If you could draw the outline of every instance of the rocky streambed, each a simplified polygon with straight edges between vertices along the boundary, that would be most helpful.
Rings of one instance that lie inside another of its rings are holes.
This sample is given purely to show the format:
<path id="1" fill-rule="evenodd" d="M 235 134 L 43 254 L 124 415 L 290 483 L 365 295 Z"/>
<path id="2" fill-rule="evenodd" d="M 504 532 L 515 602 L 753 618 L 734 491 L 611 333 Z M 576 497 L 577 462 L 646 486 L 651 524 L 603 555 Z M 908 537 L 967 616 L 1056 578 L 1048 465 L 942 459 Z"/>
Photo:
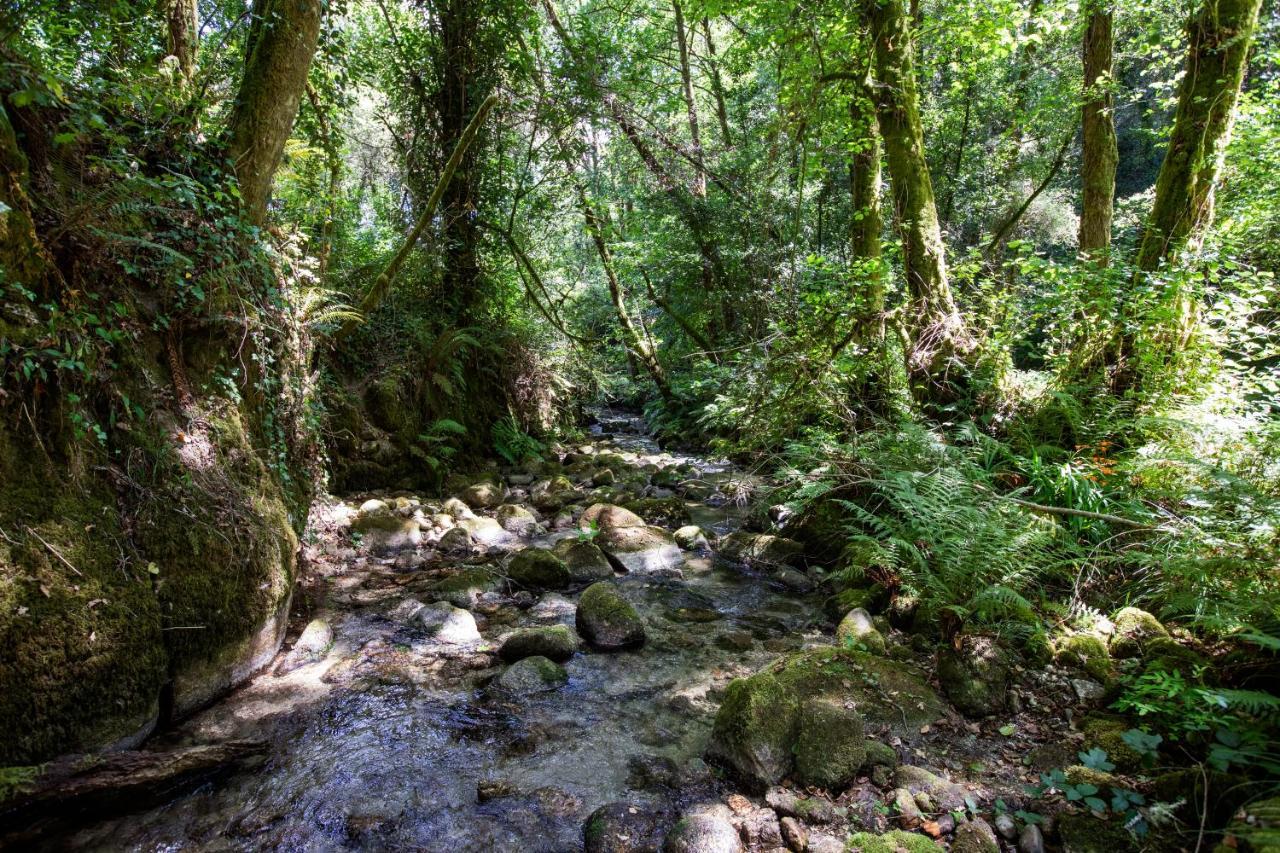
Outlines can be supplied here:
<path id="1" fill-rule="evenodd" d="M 821 568 L 807 568 L 802 546 L 782 535 L 742 532 L 746 500 L 762 484 L 730 465 L 660 451 L 634 419 L 604 412 L 595 438 L 553 460 L 500 471 L 458 486 L 448 498 L 393 492 L 322 501 L 313 509 L 290 637 L 277 659 L 243 688 L 146 745 L 150 756 L 186 756 L 232 744 L 254 744 L 157 804 L 112 800 L 106 816 L 78 825 L 47 809 L 31 839 L 81 850 L 322 850 L 535 851 L 940 850 L 1041 850 L 1041 830 L 981 819 L 999 796 L 1013 806 L 1040 750 L 1047 767 L 1080 742 L 1069 708 L 1080 703 L 1066 676 L 1040 673 L 1034 691 L 1018 689 L 1021 669 L 1005 671 L 989 718 L 980 723 L 958 716 L 931 675 L 934 649 L 892 630 L 880 616 L 832 609 Z"/>

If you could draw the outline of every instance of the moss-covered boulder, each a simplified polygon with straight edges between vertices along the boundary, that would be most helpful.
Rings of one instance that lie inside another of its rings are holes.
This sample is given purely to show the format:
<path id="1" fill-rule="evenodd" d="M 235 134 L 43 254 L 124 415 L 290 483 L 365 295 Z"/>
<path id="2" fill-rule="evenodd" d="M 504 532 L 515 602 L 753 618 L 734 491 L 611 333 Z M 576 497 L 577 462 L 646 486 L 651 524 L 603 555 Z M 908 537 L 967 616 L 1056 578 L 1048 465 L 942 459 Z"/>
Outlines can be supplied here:
<path id="1" fill-rule="evenodd" d="M 527 508 L 516 504 L 503 504 L 495 511 L 495 519 L 504 530 L 511 533 L 521 535 L 527 535 L 537 528 L 538 522 L 537 516 Z"/>
<path id="2" fill-rule="evenodd" d="M 514 662 L 527 657 L 540 656 L 560 663 L 571 658 L 577 650 L 579 640 L 565 624 L 556 626 L 527 628 L 518 631 L 506 638 L 498 652 L 503 661 Z"/>
<path id="3" fill-rule="evenodd" d="M 588 507 L 579 518 L 578 525 L 580 529 L 587 530 L 596 529 L 602 531 L 616 528 L 639 527 L 645 527 L 645 520 L 630 510 L 613 504 L 603 503 L 596 503 Z"/>
<path id="4" fill-rule="evenodd" d="M 497 507 L 501 504 L 504 496 L 502 488 L 490 482 L 478 482 L 459 492 L 458 498 L 473 510 Z"/>
<path id="5" fill-rule="evenodd" d="M 710 547 L 709 540 L 706 534 L 701 527 L 692 524 L 680 527 L 674 531 L 673 538 L 679 547 L 687 551 L 704 551 Z"/>
<path id="6" fill-rule="evenodd" d="M 939 682 L 951 703 L 966 716 L 980 718 L 999 712 L 1006 704 L 1010 665 L 1008 653 L 992 638 L 983 636 L 970 636 L 962 639 L 959 647 L 949 644 L 942 647 L 937 654 L 937 673 Z"/>
<path id="7" fill-rule="evenodd" d="M 604 805 L 594 811 L 583 824 L 584 853 L 658 853 L 662 840 L 662 825 L 656 814 L 644 805 L 637 803 L 616 802 Z"/>
<path id="8" fill-rule="evenodd" d="M 514 555 L 507 566 L 507 573 L 512 582 L 526 589 L 535 590 L 562 589 L 568 587 L 571 581 L 571 576 L 566 562 L 549 550 L 540 548 L 527 548 Z"/>
<path id="9" fill-rule="evenodd" d="M 763 789 L 785 777 L 793 768 L 802 706 L 807 699 L 822 698 L 858 709 L 866 723 L 887 727 L 906 742 L 917 738 L 919 727 L 944 713 L 944 706 L 920 674 L 903 665 L 868 653 L 835 647 L 808 650 L 780 660 L 757 674 L 730 682 L 715 719 L 708 756 L 752 788 Z"/>
<path id="10" fill-rule="evenodd" d="M 1112 678 L 1112 665 L 1107 646 L 1099 637 L 1088 634 L 1076 634 L 1060 638 L 1054 645 L 1053 660 L 1057 665 L 1082 671 L 1099 682 L 1106 683 Z"/>
<path id="11" fill-rule="evenodd" d="M 499 582 L 497 575 L 491 569 L 483 567 L 465 569 L 433 583 L 427 589 L 428 595 L 434 599 L 446 601 L 458 607 L 472 607 L 482 594 L 494 591 L 498 588 Z"/>
<path id="12" fill-rule="evenodd" d="M 863 649 L 878 654 L 884 654 L 886 647 L 885 640 L 874 624 L 871 615 L 863 608 L 855 608 L 848 612 L 837 627 L 836 636 L 841 645 Z"/>
<path id="13" fill-rule="evenodd" d="M 866 742 L 862 717 L 856 710 L 827 697 L 813 697 L 801 705 L 798 717 L 796 742 L 794 747 L 796 780 L 803 784 L 838 792 L 852 783 L 866 759 Z"/>
<path id="14" fill-rule="evenodd" d="M 1119 659 L 1133 658 L 1142 655 L 1146 646 L 1151 640 L 1159 638 L 1169 639 L 1168 632 L 1156 617 L 1146 611 L 1133 607 L 1125 607 L 1113 616 L 1114 630 L 1109 646 L 1112 656 Z"/>
<path id="15" fill-rule="evenodd" d="M 951 853 L 1000 853 L 1000 847 L 993 829 L 984 819 L 974 819 L 958 826 L 953 836 L 950 849 Z"/>
<path id="16" fill-rule="evenodd" d="M 1104 714 L 1096 714 L 1085 718 L 1081 725 L 1086 749 L 1096 747 L 1102 748 L 1120 773 L 1136 772 L 1144 766 L 1142 756 L 1124 741 L 1123 734 L 1135 727 L 1122 717 Z"/>
<path id="17" fill-rule="evenodd" d="M 580 596 L 575 619 L 578 633 L 594 647 L 601 650 L 608 651 L 637 647 L 645 643 L 646 635 L 644 624 L 634 607 L 624 598 L 616 585 L 602 580 L 586 588 Z"/>
<path id="18" fill-rule="evenodd" d="M 926 836 L 900 830 L 894 830 L 882 835 L 863 832 L 854 834 L 848 838 L 844 848 L 847 853 L 940 853 L 942 848 Z"/>

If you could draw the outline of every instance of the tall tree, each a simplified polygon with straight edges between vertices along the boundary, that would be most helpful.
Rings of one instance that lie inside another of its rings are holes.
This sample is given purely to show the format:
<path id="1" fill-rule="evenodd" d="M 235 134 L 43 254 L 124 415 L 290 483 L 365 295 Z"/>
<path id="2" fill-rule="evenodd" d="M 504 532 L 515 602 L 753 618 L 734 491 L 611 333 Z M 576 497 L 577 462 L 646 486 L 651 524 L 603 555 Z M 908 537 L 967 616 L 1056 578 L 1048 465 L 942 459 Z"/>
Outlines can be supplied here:
<path id="1" fill-rule="evenodd" d="M 319 0 L 256 0 L 244 74 L 229 122 L 229 148 L 246 213 L 251 223 L 261 224 L 265 219 L 273 181 L 305 91 L 307 77 L 317 45 L 324 4 Z"/>
<path id="2" fill-rule="evenodd" d="M 881 161 L 882 157 L 879 126 L 875 114 L 874 93 L 870 85 L 863 84 L 851 99 L 850 108 L 856 148 L 850 158 L 849 167 L 851 191 L 850 246 L 854 260 L 864 262 L 869 276 L 864 310 L 858 324 L 858 331 L 877 341 L 884 334 L 885 290 L 881 265 Z"/>
<path id="3" fill-rule="evenodd" d="M 913 57 L 911 17 L 902 0 L 863 0 L 861 12 L 873 43 L 878 119 L 892 185 L 895 214 L 902 241 L 902 261 L 911 302 L 911 322 L 914 341 L 910 367 L 915 374 L 929 374 L 955 352 L 970 349 L 970 340 L 951 294 L 943 241 L 932 183 L 926 159 Z"/>
<path id="4" fill-rule="evenodd" d="M 1113 112 L 1112 72 L 1114 43 L 1112 13 L 1107 0 L 1089 0 L 1085 8 L 1085 27 L 1082 52 L 1084 79 L 1084 101 L 1082 107 L 1082 205 L 1078 236 L 1078 246 L 1080 253 L 1102 264 L 1107 264 L 1111 243 L 1113 211 L 1118 152 Z"/>
<path id="5" fill-rule="evenodd" d="M 679 0 L 673 0 L 674 22 L 682 83 L 682 93 L 686 104 L 687 119 L 691 140 L 691 154 L 695 171 L 693 192 L 695 196 L 705 197 L 707 189 L 706 170 L 699 126 L 699 122 L 693 86 L 688 41 L 682 8 Z"/>
<path id="6" fill-rule="evenodd" d="M 1172 131 L 1157 182 L 1155 199 L 1141 239 L 1137 260 L 1139 269 L 1152 272 L 1164 262 L 1175 260 L 1184 250 L 1196 248 L 1212 220 L 1215 183 L 1223 162 L 1235 114 L 1236 104 L 1246 67 L 1249 48 L 1256 29 L 1262 0 L 1206 0 L 1188 24 L 1189 43 Z"/>

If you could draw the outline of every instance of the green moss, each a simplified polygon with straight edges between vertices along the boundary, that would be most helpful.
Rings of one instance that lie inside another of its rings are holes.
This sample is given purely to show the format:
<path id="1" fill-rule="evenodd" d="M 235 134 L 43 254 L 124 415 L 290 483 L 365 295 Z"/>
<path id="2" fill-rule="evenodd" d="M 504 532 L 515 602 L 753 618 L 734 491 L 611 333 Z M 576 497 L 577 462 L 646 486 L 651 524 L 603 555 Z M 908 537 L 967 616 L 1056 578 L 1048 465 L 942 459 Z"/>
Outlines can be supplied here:
<path id="1" fill-rule="evenodd" d="M 1132 835 L 1126 831 L 1119 821 L 1105 820 L 1097 818 L 1090 814 L 1073 814 L 1065 813 L 1058 816 L 1058 830 L 1062 846 L 1063 853 L 1128 853 L 1139 850 L 1139 846 Z"/>
<path id="2" fill-rule="evenodd" d="M 877 740 L 870 739 L 865 742 L 865 756 L 864 767 L 868 768 L 876 766 L 883 766 L 892 768 L 898 766 L 898 756 L 896 751 L 890 746 Z"/>
<path id="3" fill-rule="evenodd" d="M 1078 634 L 1060 638 L 1054 648 L 1054 662 L 1061 666 L 1080 669 L 1098 681 L 1105 683 L 1111 680 L 1112 670 L 1110 655 L 1106 646 L 1100 638 L 1086 634 Z"/>
<path id="4" fill-rule="evenodd" d="M 1132 727 L 1123 718 L 1106 715 L 1098 715 L 1087 718 L 1081 725 L 1086 748 L 1097 746 L 1106 752 L 1109 760 L 1116 765 L 1117 771 L 1123 773 L 1134 772 L 1142 768 L 1142 757 L 1123 741 L 1122 735 Z"/>
<path id="5" fill-rule="evenodd" d="M 866 743 L 862 718 L 857 711 L 830 700 L 810 699 L 801 706 L 798 717 L 795 751 L 795 772 L 800 783 L 836 791 L 842 789 L 853 781 L 866 758 Z"/>
<path id="6" fill-rule="evenodd" d="M 761 788 L 777 782 L 791 770 L 799 698 L 772 674 L 765 673 L 731 682 L 727 689 L 713 726 L 711 756 L 725 763 L 746 784 Z"/>
<path id="7" fill-rule="evenodd" d="M 48 434 L 42 446 L 0 425 L 0 526 L 6 534 L 0 541 L 0 658 L 0 764 L 32 764 L 65 752 L 89 749 L 143 733 L 155 718 L 166 667 L 160 619 L 145 563 L 124 559 L 127 546 L 120 520 L 117 495 L 106 483 L 67 464 L 56 465 L 44 454 L 53 447 Z"/>
<path id="8" fill-rule="evenodd" d="M 1138 608 L 1126 607 L 1117 612 L 1113 617 L 1114 633 L 1110 642 L 1110 651 L 1113 657 L 1121 659 L 1135 657 L 1141 654 L 1149 641 L 1157 637 L 1168 638 L 1168 632 L 1159 621 L 1151 614 Z"/>
<path id="9" fill-rule="evenodd" d="M 691 523 L 691 517 L 688 509 L 683 500 L 671 496 L 671 498 L 648 498 L 627 502 L 624 506 L 644 519 L 646 523 L 673 528 L 677 528 Z"/>
<path id="10" fill-rule="evenodd" d="M 1118 778 L 1112 773 L 1079 765 L 1072 765 L 1063 769 L 1069 783 L 1073 785 L 1086 784 L 1091 784 L 1100 789 L 1105 789 L 1118 784 Z"/>
<path id="11" fill-rule="evenodd" d="M 511 560 L 507 567 L 507 572 L 512 581 L 522 587 L 529 589 L 562 589 L 568 586 L 571 581 L 569 569 L 564 561 L 549 550 L 538 548 L 528 548 L 517 553 Z"/>
<path id="12" fill-rule="evenodd" d="M 938 853 L 942 848 L 925 836 L 900 830 L 894 830 L 881 835 L 864 832 L 855 834 L 849 837 L 845 845 L 846 853 Z"/>

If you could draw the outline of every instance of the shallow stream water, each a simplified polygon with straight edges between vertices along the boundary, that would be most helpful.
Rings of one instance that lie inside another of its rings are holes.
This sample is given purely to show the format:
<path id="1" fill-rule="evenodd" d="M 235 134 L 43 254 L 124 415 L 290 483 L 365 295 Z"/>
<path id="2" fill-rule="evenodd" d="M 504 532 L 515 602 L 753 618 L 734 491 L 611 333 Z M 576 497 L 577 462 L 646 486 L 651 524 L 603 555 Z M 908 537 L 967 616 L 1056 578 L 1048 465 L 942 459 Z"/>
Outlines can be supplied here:
<path id="1" fill-rule="evenodd" d="M 558 690 L 514 700 L 491 697 L 484 685 L 503 668 L 492 653 L 511 630 L 530 625 L 573 624 L 577 590 L 544 594 L 534 602 L 504 598 L 475 610 L 483 642 L 459 648 L 424 639 L 387 615 L 405 597 L 427 600 L 423 586 L 460 562 L 423 547 L 416 554 L 378 557 L 362 553 L 343 540 L 344 524 L 364 495 L 320 511 L 308 550 L 311 613 L 300 613 L 290 638 L 312 617 L 331 624 L 334 641 L 322 659 L 288 671 L 288 654 L 235 693 L 156 740 L 154 748 L 244 738 L 268 741 L 265 760 L 157 808 L 102 821 L 68 836 L 66 845 L 81 850 L 291 850 L 564 851 L 581 849 L 584 818 L 602 804 L 623 800 L 673 815 L 688 802 L 724 794 L 722 783 L 702 759 L 719 695 L 730 679 L 756 669 L 817 633 L 819 605 L 705 553 L 686 552 L 677 573 L 619 575 L 616 581 L 645 621 L 649 640 L 638 650 L 602 654 L 584 647 L 566 665 L 569 683 Z M 623 454 L 630 466 L 690 464 L 701 478 L 727 492 L 744 475 L 726 463 L 663 453 L 630 416 L 605 412 L 596 427 L 595 450 Z M 688 502 L 694 522 L 719 535 L 738 527 L 743 512 L 718 491 L 708 502 Z M 547 544 L 575 533 L 564 531 L 520 539 L 505 548 Z M 502 548 L 469 560 L 498 562 Z M 579 486 L 587 504 L 591 485 Z"/>

